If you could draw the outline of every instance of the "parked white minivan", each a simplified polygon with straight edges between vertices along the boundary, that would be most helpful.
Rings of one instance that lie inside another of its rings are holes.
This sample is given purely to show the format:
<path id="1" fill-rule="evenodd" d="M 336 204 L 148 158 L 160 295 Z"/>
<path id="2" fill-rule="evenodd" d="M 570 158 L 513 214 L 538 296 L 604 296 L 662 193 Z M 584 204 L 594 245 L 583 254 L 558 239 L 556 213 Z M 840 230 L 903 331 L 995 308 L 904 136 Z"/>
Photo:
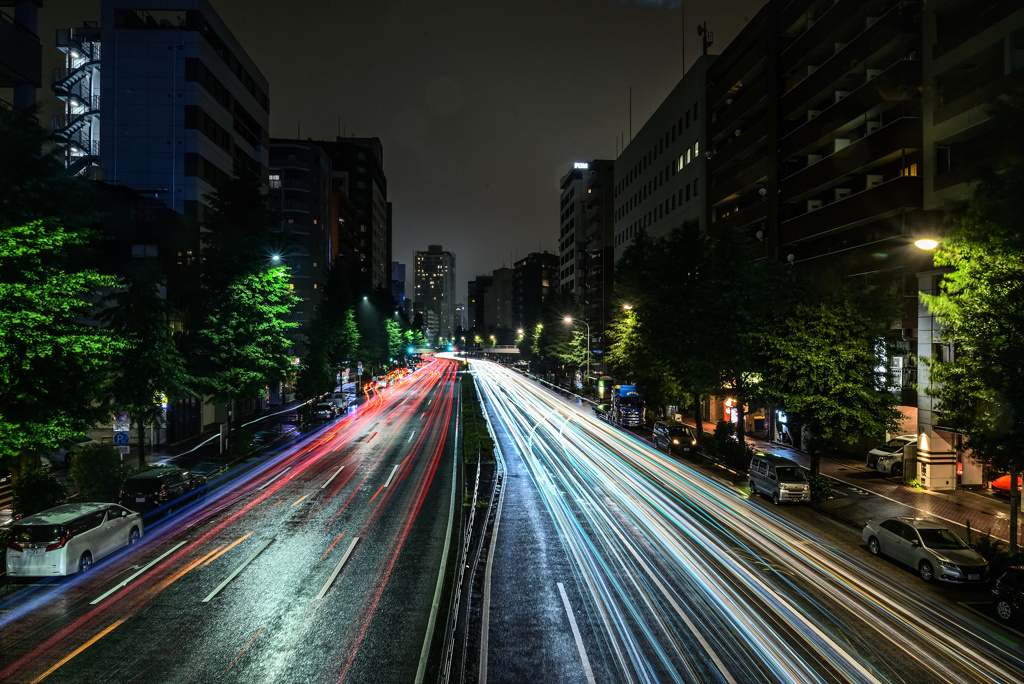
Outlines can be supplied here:
<path id="1" fill-rule="evenodd" d="M 811 499 L 810 487 L 803 469 L 796 463 L 778 455 L 767 453 L 756 453 L 752 458 L 748 470 L 750 494 L 751 499 L 760 493 L 770 497 L 775 505 L 790 501 L 807 502 Z"/>
<path id="2" fill-rule="evenodd" d="M 138 542 L 143 532 L 141 515 L 116 504 L 91 502 L 66 504 L 14 521 L 6 550 L 6 568 L 9 577 L 37 577 L 72 574 L 88 570 L 93 563 L 125 546 Z"/>

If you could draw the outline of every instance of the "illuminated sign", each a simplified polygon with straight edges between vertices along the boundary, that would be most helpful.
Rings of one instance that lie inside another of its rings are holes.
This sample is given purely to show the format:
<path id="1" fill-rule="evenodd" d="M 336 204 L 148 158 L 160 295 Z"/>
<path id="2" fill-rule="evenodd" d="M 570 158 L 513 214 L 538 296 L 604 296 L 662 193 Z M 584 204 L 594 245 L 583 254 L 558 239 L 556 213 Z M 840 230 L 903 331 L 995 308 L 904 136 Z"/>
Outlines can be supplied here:
<path id="1" fill-rule="evenodd" d="M 575 162 L 574 165 L 574 169 L 589 169 L 589 164 L 585 162 Z"/>

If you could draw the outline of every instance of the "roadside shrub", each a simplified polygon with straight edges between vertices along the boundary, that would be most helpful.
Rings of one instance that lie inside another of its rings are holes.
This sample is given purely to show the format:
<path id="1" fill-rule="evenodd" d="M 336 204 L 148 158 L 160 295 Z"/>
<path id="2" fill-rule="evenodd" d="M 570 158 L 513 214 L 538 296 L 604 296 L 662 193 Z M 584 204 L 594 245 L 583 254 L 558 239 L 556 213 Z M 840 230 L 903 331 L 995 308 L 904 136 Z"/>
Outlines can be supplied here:
<path id="1" fill-rule="evenodd" d="M 990 579 L 994 580 L 1001 576 L 1007 567 L 1024 562 L 1024 554 L 1019 552 L 1011 556 L 1007 547 L 1002 543 L 992 538 L 990 531 L 980 535 L 975 540 L 968 520 L 967 529 L 967 544 L 980 554 L 989 562 L 990 572 Z"/>
<path id="2" fill-rule="evenodd" d="M 817 475 L 808 477 L 808 481 L 811 491 L 811 497 L 812 501 L 822 501 L 827 500 L 831 496 L 833 489 L 833 483 L 831 478 L 825 475 L 819 474 Z"/>
<path id="3" fill-rule="evenodd" d="M 125 466 L 119 453 L 109 444 L 90 444 L 72 455 L 69 475 L 77 490 L 77 501 L 88 501 L 112 502 L 117 500 L 121 484 L 134 469 Z"/>
<path id="4" fill-rule="evenodd" d="M 463 458 L 465 463 L 476 465 L 478 454 L 484 464 L 489 464 L 494 462 L 493 452 L 494 444 L 487 429 L 487 422 L 480 403 L 472 375 L 462 375 L 463 400 L 462 404 L 463 436 Z"/>
<path id="5" fill-rule="evenodd" d="M 63 483 L 43 468 L 26 471 L 12 484 L 13 511 L 17 514 L 28 516 L 67 502 L 67 489 Z"/>
<path id="6" fill-rule="evenodd" d="M 734 471 L 745 472 L 755 451 L 750 445 L 739 441 L 737 431 L 733 424 L 725 421 L 718 421 L 712 434 L 703 434 L 698 437 L 698 446 L 704 455 Z"/>

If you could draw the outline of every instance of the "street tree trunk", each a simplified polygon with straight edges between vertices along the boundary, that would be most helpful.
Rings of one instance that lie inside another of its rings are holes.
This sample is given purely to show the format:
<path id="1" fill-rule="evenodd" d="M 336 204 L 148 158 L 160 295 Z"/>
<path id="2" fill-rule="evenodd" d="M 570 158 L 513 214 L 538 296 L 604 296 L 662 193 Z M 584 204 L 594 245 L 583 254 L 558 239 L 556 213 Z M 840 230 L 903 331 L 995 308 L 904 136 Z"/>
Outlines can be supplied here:
<path id="1" fill-rule="evenodd" d="M 703 426 L 702 409 L 703 403 L 702 396 L 698 393 L 695 394 L 694 411 L 695 424 L 698 438 L 703 434 Z"/>

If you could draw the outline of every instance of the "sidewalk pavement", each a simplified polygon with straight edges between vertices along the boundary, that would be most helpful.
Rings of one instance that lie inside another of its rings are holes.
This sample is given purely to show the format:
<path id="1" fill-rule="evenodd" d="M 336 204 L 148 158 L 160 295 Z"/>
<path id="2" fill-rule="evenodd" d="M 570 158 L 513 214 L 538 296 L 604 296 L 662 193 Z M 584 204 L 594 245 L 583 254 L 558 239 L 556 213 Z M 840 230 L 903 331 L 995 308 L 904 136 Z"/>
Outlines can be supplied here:
<path id="1" fill-rule="evenodd" d="M 868 468 L 863 460 L 838 451 L 821 456 L 820 472 L 849 487 L 836 492 L 834 498 L 814 504 L 819 509 L 859 527 L 871 518 L 898 517 L 932 517 L 954 524 L 965 538 L 968 526 L 974 539 L 986 534 L 1006 544 L 1009 539 L 1009 499 L 995 494 L 990 490 L 972 490 L 960 489 L 945 491 L 919 490 L 902 484 L 899 478 L 892 477 Z M 770 452 L 790 459 L 806 468 L 810 468 L 810 457 L 807 453 L 783 444 L 749 437 L 745 439 L 758 451 Z M 1024 526 L 1018 525 L 1018 545 L 1024 548 Z"/>

